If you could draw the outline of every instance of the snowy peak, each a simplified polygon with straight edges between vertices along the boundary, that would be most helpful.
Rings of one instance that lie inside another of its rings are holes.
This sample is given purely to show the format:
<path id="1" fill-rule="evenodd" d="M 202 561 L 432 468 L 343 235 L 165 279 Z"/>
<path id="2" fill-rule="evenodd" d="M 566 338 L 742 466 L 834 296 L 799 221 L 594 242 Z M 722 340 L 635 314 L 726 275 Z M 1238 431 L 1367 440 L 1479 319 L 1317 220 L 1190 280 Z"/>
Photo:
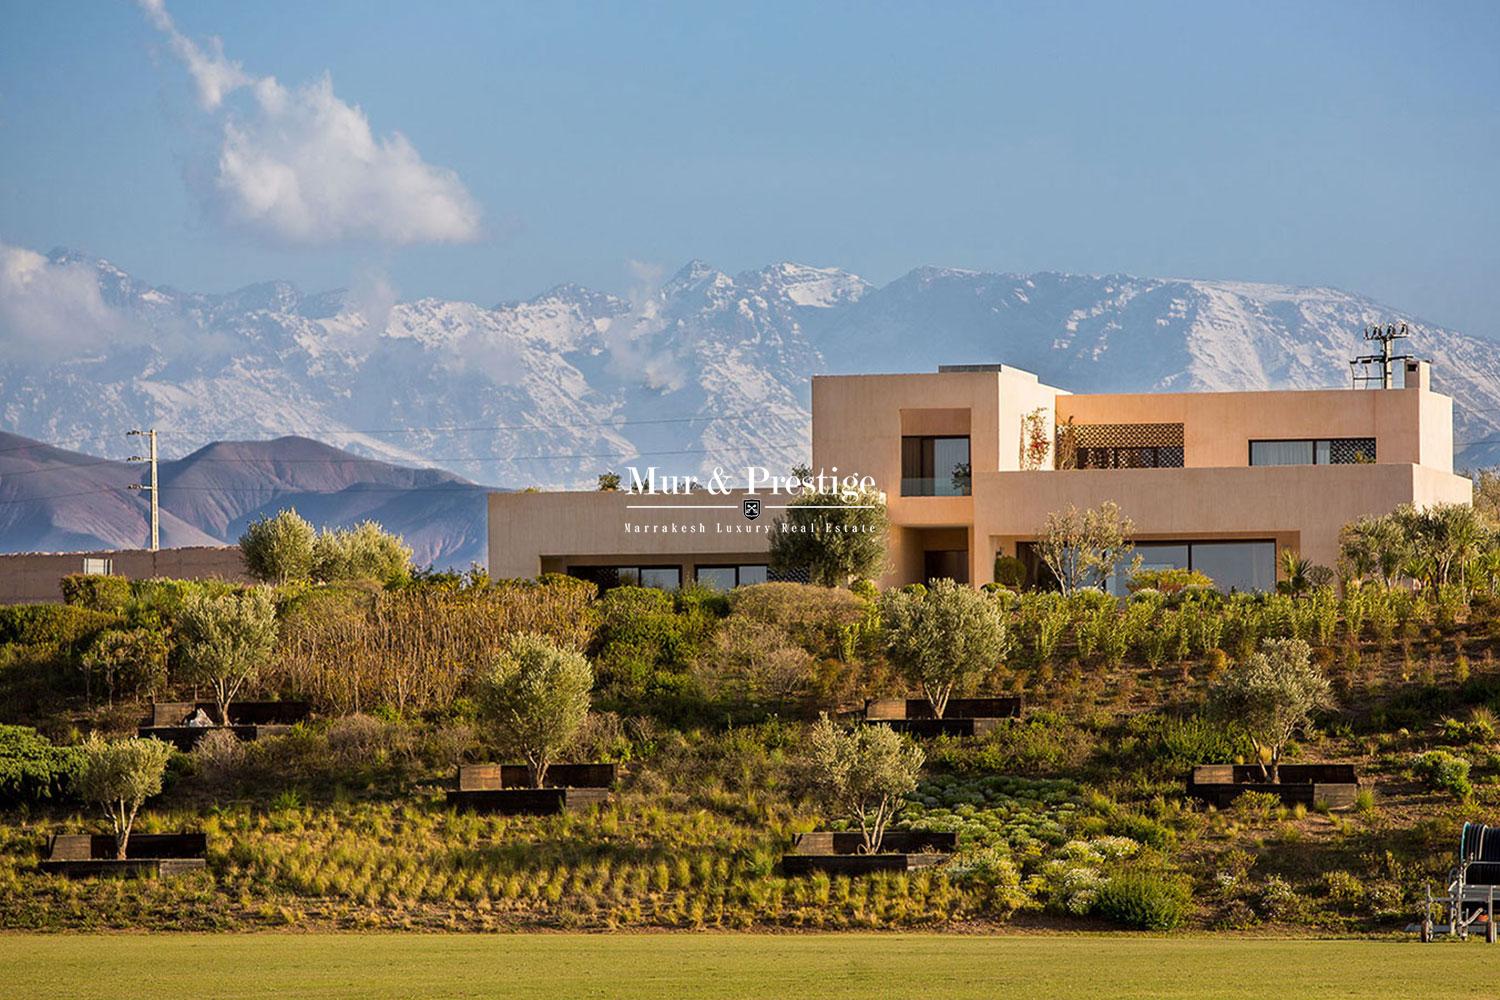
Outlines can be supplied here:
<path id="1" fill-rule="evenodd" d="M 210 442 L 302 435 L 389 463 L 443 466 L 474 480 L 514 486 L 589 484 L 600 471 L 646 461 L 687 471 L 758 464 L 784 469 L 808 458 L 810 375 L 825 372 L 931 371 L 944 362 L 1002 362 L 1035 371 L 1047 382 L 1077 391 L 1230 389 L 1348 385 L 1348 359 L 1361 351 L 1360 331 L 1365 324 L 1403 319 L 1412 324 L 1411 350 L 1434 361 L 1436 385 L 1453 395 L 1461 463 L 1500 462 L 1500 354 L 1491 343 L 1425 323 L 1375 301 L 1335 289 L 1118 275 L 1006 274 L 924 265 L 879 288 L 842 269 L 783 261 L 732 276 L 698 259 L 629 299 L 571 284 L 560 284 L 528 300 L 494 305 L 343 291 L 306 294 L 285 281 L 264 282 L 219 296 L 149 286 L 102 259 L 60 249 L 45 260 L 72 286 L 80 273 L 91 275 L 105 304 L 88 349 L 45 358 L 23 346 L 41 339 L 33 330 L 0 348 L 0 428 L 115 459 L 130 453 L 120 427 L 156 426 L 167 456 L 184 455 Z"/>

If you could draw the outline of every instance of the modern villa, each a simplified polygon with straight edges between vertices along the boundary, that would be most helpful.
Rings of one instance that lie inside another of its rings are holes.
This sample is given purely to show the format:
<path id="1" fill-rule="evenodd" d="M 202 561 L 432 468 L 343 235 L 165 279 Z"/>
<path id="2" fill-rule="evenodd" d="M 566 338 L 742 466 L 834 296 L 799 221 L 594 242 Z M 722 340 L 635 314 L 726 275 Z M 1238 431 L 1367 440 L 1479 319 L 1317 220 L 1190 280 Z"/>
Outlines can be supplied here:
<path id="1" fill-rule="evenodd" d="M 1043 574 L 1032 544 L 1050 512 L 1114 501 L 1133 522 L 1142 566 L 1201 569 L 1222 589 L 1263 590 L 1275 586 L 1279 549 L 1292 549 L 1316 564 L 1335 565 L 1341 526 L 1362 515 L 1385 514 L 1401 504 L 1469 503 L 1473 484 L 1453 471 L 1452 399 L 1431 391 L 1428 363 L 1409 359 L 1399 388 L 1076 395 L 1044 384 L 1034 374 L 1003 365 L 944 366 L 935 374 L 820 376 L 812 379 L 812 468 L 871 477 L 886 497 L 890 524 L 883 587 L 944 576 L 977 585 L 992 581 L 996 555 L 1018 556 L 1035 579 Z M 780 499 L 758 491 L 767 511 L 752 520 L 742 506 L 743 491 L 728 496 L 579 492 L 493 493 L 489 499 L 489 569 L 494 577 L 526 577 L 557 571 L 596 580 L 673 588 L 694 581 L 724 588 L 768 579 L 769 531 Z"/>

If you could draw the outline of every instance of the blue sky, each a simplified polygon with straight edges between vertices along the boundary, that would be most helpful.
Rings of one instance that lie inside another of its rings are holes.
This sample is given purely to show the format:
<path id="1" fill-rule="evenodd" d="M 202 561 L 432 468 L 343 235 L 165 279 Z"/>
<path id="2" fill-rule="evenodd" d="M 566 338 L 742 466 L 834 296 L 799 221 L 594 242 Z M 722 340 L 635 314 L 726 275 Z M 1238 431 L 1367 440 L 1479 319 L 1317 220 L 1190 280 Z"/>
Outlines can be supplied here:
<path id="1" fill-rule="evenodd" d="M 403 298 L 433 295 L 493 303 L 570 280 L 618 292 L 632 285 L 632 260 L 671 270 L 695 256 L 731 271 L 783 259 L 845 267 L 879 283 L 926 263 L 1015 271 L 1058 270 L 1330 284 L 1370 294 L 1431 320 L 1493 336 L 1499 311 L 1500 3 L 739 4 L 255 3 L 179 2 L 166 8 L 176 32 L 203 55 L 219 37 L 231 87 L 217 105 L 196 86 L 169 31 L 134 3 L 35 3 L 0 2 L 0 242 L 44 251 L 61 244 L 106 256 L 149 281 L 214 292 L 278 276 L 317 290 L 384 273 Z M 366 123 L 382 153 L 378 176 L 323 171 L 331 141 L 297 131 L 326 111 Z M 321 203 L 289 207 L 266 197 L 266 165 L 286 162 L 304 191 L 322 183 Z M 404 199 L 414 184 L 436 209 L 417 213 Z M 250 164 L 226 181 L 226 150 Z M 284 90 L 277 99 L 257 89 L 271 76 Z M 410 147 L 382 145 L 398 131 Z"/>

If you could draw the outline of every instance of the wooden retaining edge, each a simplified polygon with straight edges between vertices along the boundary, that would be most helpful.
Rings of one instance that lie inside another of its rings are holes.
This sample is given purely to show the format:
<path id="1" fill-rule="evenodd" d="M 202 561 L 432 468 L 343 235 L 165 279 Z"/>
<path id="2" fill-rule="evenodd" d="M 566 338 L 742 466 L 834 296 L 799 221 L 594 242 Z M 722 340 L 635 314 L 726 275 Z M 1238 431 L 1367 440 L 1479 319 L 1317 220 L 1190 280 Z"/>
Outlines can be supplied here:
<path id="1" fill-rule="evenodd" d="M 785 854 L 782 859 L 782 871 L 787 876 L 798 876 L 821 872 L 834 875 L 858 876 L 884 872 L 902 872 L 938 865 L 948 860 L 952 855 L 935 853 L 881 853 L 877 854 Z"/>

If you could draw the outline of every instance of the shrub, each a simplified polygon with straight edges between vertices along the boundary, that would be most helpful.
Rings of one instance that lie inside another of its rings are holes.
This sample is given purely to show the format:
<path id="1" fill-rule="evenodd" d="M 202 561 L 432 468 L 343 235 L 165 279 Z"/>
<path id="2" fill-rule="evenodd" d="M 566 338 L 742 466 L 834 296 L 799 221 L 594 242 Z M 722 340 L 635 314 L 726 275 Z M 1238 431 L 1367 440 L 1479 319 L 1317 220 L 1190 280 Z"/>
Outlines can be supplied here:
<path id="1" fill-rule="evenodd" d="M 1443 750 L 1432 750 L 1418 755 L 1412 763 L 1412 770 L 1418 776 L 1424 779 L 1433 790 L 1447 792 L 1460 801 L 1466 801 L 1472 796 L 1473 788 L 1469 777 L 1471 766 L 1468 760 Z"/>
<path id="2" fill-rule="evenodd" d="M 1163 931 L 1175 929 L 1182 924 L 1190 912 L 1192 896 L 1189 884 L 1181 876 L 1140 869 L 1126 869 L 1111 876 L 1098 891 L 1094 911 L 1119 924 L 1134 928 Z"/>
<path id="3" fill-rule="evenodd" d="M 497 737 L 503 748 L 526 759 L 533 788 L 542 788 L 550 762 L 573 741 L 588 713 L 594 674 L 583 654 L 561 648 L 545 638 L 531 633 L 514 636 L 486 673 L 480 677 L 476 694 L 482 717 L 498 727 Z"/>
<path id="4" fill-rule="evenodd" d="M 537 581 L 504 581 L 459 589 L 425 586 L 386 591 L 349 584 L 314 587 L 285 606 L 274 681 L 282 691 L 338 712 L 371 711 L 386 705 L 402 713 L 450 710 L 469 682 L 494 657 L 509 636 L 524 631 L 544 634 L 563 647 L 583 651 L 593 637 L 598 617 L 593 601 L 597 588 L 590 582 L 550 574 Z"/>
<path id="5" fill-rule="evenodd" d="M 1013 556 L 997 554 L 995 560 L 993 570 L 994 581 L 999 584 L 1011 590 L 1018 590 L 1024 585 L 1027 575 L 1027 568 L 1023 561 Z"/>
<path id="6" fill-rule="evenodd" d="M 1133 742 L 1139 762 L 1152 773 L 1161 776 L 1177 776 L 1200 764 L 1231 762 L 1250 751 L 1247 742 L 1240 733 L 1213 720 L 1195 716 L 1184 717 L 1142 714 L 1131 719 L 1127 726 L 1127 738 Z"/>
<path id="7" fill-rule="evenodd" d="M 53 645 L 67 649 L 80 647 L 100 631 L 119 620 L 114 615 L 70 604 L 36 604 L 32 605 L 0 605 L 0 643 L 13 643 L 29 645 Z"/>
<path id="8" fill-rule="evenodd" d="M 130 582 L 126 577 L 115 575 L 77 573 L 63 577 L 60 583 L 64 604 L 117 615 L 123 611 L 131 596 Z"/>
<path id="9" fill-rule="evenodd" d="M 285 509 L 272 516 L 261 516 L 250 523 L 239 539 L 239 547 L 249 574 L 256 579 L 278 585 L 306 579 L 311 575 L 313 564 L 313 549 L 317 534 L 312 525 L 294 510 Z"/>
<path id="10" fill-rule="evenodd" d="M 59 797 L 67 791 L 79 772 L 82 763 L 80 751 L 74 747 L 57 747 L 33 729 L 21 726 L 0 725 L 0 803 L 12 804 Z"/>
<path id="11" fill-rule="evenodd" d="M 1183 568 L 1163 568 L 1161 569 L 1142 569 L 1131 574 L 1127 586 L 1130 592 L 1134 593 L 1144 589 L 1155 590 L 1166 596 L 1179 593 L 1187 587 L 1213 587 L 1213 580 L 1204 573 Z"/>
<path id="12" fill-rule="evenodd" d="M 410 578 L 412 550 L 401 537 L 385 530 L 374 521 L 365 521 L 352 528 L 324 530 L 313 544 L 311 552 L 311 572 L 314 578 L 323 581 L 371 579 L 388 586 L 402 583 Z"/>
<path id="13" fill-rule="evenodd" d="M 792 643 L 780 629 L 736 613 L 725 620 L 707 650 L 698 657 L 695 671 L 706 692 L 729 705 L 744 708 L 762 707 L 773 711 L 789 709 L 801 704 L 809 694 L 815 679 L 816 660 L 806 650 Z"/>
<path id="14" fill-rule="evenodd" d="M 158 631 L 142 628 L 128 629 L 108 629 L 99 633 L 80 658 L 80 664 L 87 673 L 92 687 L 92 678 L 97 675 L 103 681 L 112 703 L 116 694 L 156 693 L 164 689 L 167 681 L 168 643 Z"/>
<path id="15" fill-rule="evenodd" d="M 738 588 L 729 596 L 733 613 L 778 628 L 792 641 L 817 658 L 840 657 L 846 630 L 863 622 L 870 611 L 870 601 L 848 589 L 834 589 L 794 583 L 776 582 Z"/>
<path id="16" fill-rule="evenodd" d="M 116 857 L 124 860 L 131 830 L 140 807 L 146 799 L 160 793 L 166 766 L 173 752 L 170 745 L 154 739 L 128 739 L 110 742 L 95 734 L 81 748 L 82 763 L 75 782 L 76 793 L 85 800 L 100 805 L 111 820 L 116 840 Z"/>
<path id="17" fill-rule="evenodd" d="M 935 580 L 925 594 L 917 595 L 896 591 L 885 594 L 881 608 L 889 659 L 911 684 L 919 686 L 932 707 L 934 715 L 941 719 L 952 692 L 963 691 L 1003 660 L 1011 644 L 1007 626 L 991 600 L 968 587 L 949 580 Z"/>

